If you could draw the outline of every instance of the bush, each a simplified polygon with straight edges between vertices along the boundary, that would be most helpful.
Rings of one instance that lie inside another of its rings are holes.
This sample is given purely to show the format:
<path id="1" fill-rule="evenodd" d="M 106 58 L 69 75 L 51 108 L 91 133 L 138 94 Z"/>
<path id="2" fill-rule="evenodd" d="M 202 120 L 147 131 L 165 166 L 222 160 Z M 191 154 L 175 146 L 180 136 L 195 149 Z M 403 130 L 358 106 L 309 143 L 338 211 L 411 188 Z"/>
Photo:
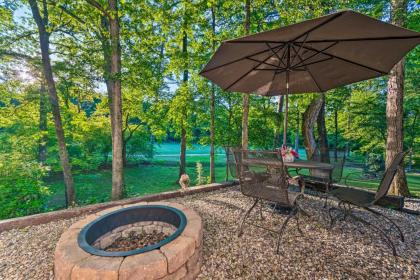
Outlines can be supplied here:
<path id="1" fill-rule="evenodd" d="M 27 161 L 24 155 L 15 153 L 11 154 L 8 154 L 0 154 L 0 219 L 5 219 L 9 218 L 29 215 L 45 211 L 44 207 L 44 203 L 49 194 L 48 189 L 43 185 L 42 178 L 47 170 L 38 163 L 33 161 Z"/>

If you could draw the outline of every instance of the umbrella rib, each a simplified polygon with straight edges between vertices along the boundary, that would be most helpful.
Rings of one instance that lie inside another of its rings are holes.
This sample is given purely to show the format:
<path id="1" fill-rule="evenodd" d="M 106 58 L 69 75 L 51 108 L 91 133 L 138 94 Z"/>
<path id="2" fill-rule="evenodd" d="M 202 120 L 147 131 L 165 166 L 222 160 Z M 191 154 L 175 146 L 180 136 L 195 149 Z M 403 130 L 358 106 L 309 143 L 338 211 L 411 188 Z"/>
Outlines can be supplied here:
<path id="1" fill-rule="evenodd" d="M 277 52 L 274 51 L 272 47 L 271 47 L 269 43 L 265 42 L 267 43 L 265 43 L 266 45 L 276 57 L 280 60 L 281 60 L 281 59 Z"/>
<path id="2" fill-rule="evenodd" d="M 295 65 L 294 66 L 294 67 L 298 67 L 302 65 L 298 65 L 301 64 L 306 61 L 320 54 L 322 50 L 323 51 L 324 51 L 336 45 L 337 43 L 338 45 L 338 42 L 334 42 L 334 43 L 320 50 L 321 51 L 316 51 L 316 53 L 311 55 L 308 57 L 304 59 Z M 302 44 L 301 47 L 303 46 Z"/>
<path id="3" fill-rule="evenodd" d="M 274 55 L 270 55 L 261 62 L 261 61 L 255 66 L 248 71 L 236 80 L 223 90 L 228 90 L 234 85 L 245 77 L 250 73 L 260 66 L 262 64 L 273 56 Z M 277 52 L 284 48 L 284 44 L 282 47 L 277 50 Z"/>
<path id="4" fill-rule="evenodd" d="M 341 16 L 346 12 L 344 11 L 342 12 L 340 12 L 332 16 L 326 20 L 315 26 L 306 31 L 300 35 L 289 41 L 294 42 L 298 39 L 306 34 L 308 34 L 313 31 L 336 19 Z"/>
<path id="5" fill-rule="evenodd" d="M 271 50 L 267 49 L 264 49 L 264 50 L 248 55 L 234 60 L 220 65 L 214 67 L 206 70 L 203 70 L 199 73 L 201 74 L 212 71 L 225 66 L 241 61 L 241 60 L 249 58 L 249 57 L 265 53 L 266 52 Z M 284 47 L 284 45 L 281 45 L 277 46 L 273 49 L 277 48 L 282 47 L 280 48 Z"/>
<path id="6" fill-rule="evenodd" d="M 320 92 L 324 92 L 324 90 L 322 90 L 319 84 L 312 73 L 307 67 L 306 65 L 304 66 L 303 66 L 310 75 L 315 84 Z M 301 56 L 297 53 L 298 59 L 302 61 L 302 60 Z M 292 48 L 296 51 L 294 46 L 292 43 Z"/>
<path id="7" fill-rule="evenodd" d="M 327 58 L 315 61 L 305 64 L 299 64 L 292 67 L 306 67 L 306 66 L 314 64 L 319 63 L 333 59 L 333 57 L 329 57 Z M 293 68 L 291 68 L 294 70 L 297 70 Z"/>
<path id="8" fill-rule="evenodd" d="M 282 59 L 279 59 L 278 68 L 280 70 L 275 71 L 273 75 L 272 81 L 271 82 L 270 87 L 272 86 L 277 75 L 287 70 L 288 69 L 282 68 L 280 68 L 280 67 L 282 63 Z M 276 55 L 278 56 L 277 52 Z M 267 93 L 269 92 L 268 90 Z"/>
<path id="9" fill-rule="evenodd" d="M 280 67 L 274 64 L 268 63 L 264 61 L 262 61 L 248 57 L 249 58 L 245 58 L 247 59 L 255 62 L 259 62 L 259 63 L 274 67 L 278 68 Z M 268 69 L 271 70 L 277 70 L 275 69 Z M 257 69 L 260 70 L 264 70 L 262 69 Z M 271 55 L 270 57 L 272 57 Z"/>
<path id="10" fill-rule="evenodd" d="M 315 51 L 316 51 L 321 53 L 325 55 L 331 56 L 335 58 L 358 66 L 364 68 L 368 69 L 375 72 L 379 73 L 383 75 L 387 75 L 388 73 L 385 72 L 374 68 L 366 65 L 361 64 L 357 62 L 335 55 L 328 53 L 329 52 L 320 51 L 310 47 L 304 46 L 302 47 L 308 50 Z"/>
<path id="11" fill-rule="evenodd" d="M 297 55 L 301 51 L 302 47 L 305 43 L 308 37 L 309 33 L 307 33 L 303 42 L 302 45 L 301 44 L 296 54 L 293 58 L 291 63 L 289 64 L 293 65 L 293 63 Z"/>
<path id="12" fill-rule="evenodd" d="M 265 69 L 261 69 L 257 68 L 253 70 L 264 71 L 277 71 L 284 70 L 287 68 L 283 68 L 279 67 L 279 68 L 271 69 L 267 68 Z"/>

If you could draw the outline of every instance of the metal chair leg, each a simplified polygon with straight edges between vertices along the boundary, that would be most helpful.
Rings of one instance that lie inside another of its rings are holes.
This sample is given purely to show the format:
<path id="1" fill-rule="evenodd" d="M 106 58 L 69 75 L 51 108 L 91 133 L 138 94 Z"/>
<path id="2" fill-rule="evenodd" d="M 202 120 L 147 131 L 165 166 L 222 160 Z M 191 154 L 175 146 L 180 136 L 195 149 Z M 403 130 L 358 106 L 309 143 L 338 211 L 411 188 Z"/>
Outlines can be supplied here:
<path id="1" fill-rule="evenodd" d="M 325 200 L 323 208 L 327 208 L 328 204 L 328 196 L 326 193 L 325 198 Z"/>
<path id="2" fill-rule="evenodd" d="M 398 256 L 397 255 L 396 249 L 392 241 L 386 234 L 383 230 L 373 224 L 372 224 L 361 218 L 351 213 L 349 215 L 356 220 L 369 226 L 376 230 L 383 238 L 386 244 L 390 247 L 392 251 L 394 256 Z"/>
<path id="3" fill-rule="evenodd" d="M 393 253 L 394 257 L 395 256 L 397 255 L 395 247 L 392 241 L 382 229 L 375 225 L 370 223 L 367 221 L 359 217 L 352 213 L 352 209 L 350 205 L 348 205 L 347 204 L 348 208 L 346 207 L 346 203 L 345 203 L 341 201 L 338 206 L 338 208 L 332 207 L 329 210 L 329 215 L 331 220 L 330 225 L 330 229 L 332 228 L 339 215 L 339 214 L 335 217 L 332 216 L 332 212 L 338 210 L 336 211 L 341 211 L 343 214 L 343 218 L 351 217 L 355 220 L 360 222 L 368 226 L 369 226 L 375 230 L 381 235 L 385 242 L 391 249 Z M 375 212 L 377 212 L 373 210 L 373 214 Z"/>
<path id="4" fill-rule="evenodd" d="M 383 218 L 392 224 L 397 230 L 399 234 L 401 241 L 404 242 L 405 240 L 402 230 L 398 227 L 394 221 L 393 221 L 388 217 L 377 211 L 367 207 L 363 209 L 365 209 L 370 212 L 379 216 Z"/>
<path id="5" fill-rule="evenodd" d="M 281 239 L 284 231 L 289 221 L 296 213 L 296 209 L 293 209 L 289 214 L 284 223 L 283 223 L 281 228 L 279 232 L 279 237 L 278 237 L 276 253 L 279 254 L 280 244 Z"/>
<path id="6" fill-rule="evenodd" d="M 298 229 L 300 235 L 303 236 L 303 232 L 300 227 L 299 218 L 299 212 L 297 212 L 295 216 L 294 216 L 296 220 L 297 229 Z"/>
<path id="7" fill-rule="evenodd" d="M 240 237 L 243 233 L 243 227 L 245 223 L 245 221 L 248 217 L 251 212 L 256 205 L 258 203 L 259 199 L 255 199 L 254 203 L 253 204 L 247 211 L 242 219 L 242 220 L 239 226 L 238 233 L 238 237 Z"/>
<path id="8" fill-rule="evenodd" d="M 329 213 L 330 222 L 329 229 L 332 229 L 336 221 L 340 215 L 340 211 L 344 211 L 342 210 L 342 206 L 343 202 L 339 202 L 338 206 L 337 207 L 333 207 L 329 208 L 328 215 Z M 334 211 L 338 211 L 339 213 L 334 217 L 332 216 L 332 212 Z M 345 214 L 344 217 L 345 219 Z"/>
<path id="9" fill-rule="evenodd" d="M 330 229 L 332 229 L 338 216 L 338 215 L 335 217 L 332 216 L 332 212 L 335 211 L 339 211 L 339 209 L 334 207 L 330 207 L 332 208 L 329 208 L 328 212 L 330 220 L 329 230 Z"/>
<path id="10" fill-rule="evenodd" d="M 260 212 L 259 210 L 260 214 L 260 219 L 263 220 L 264 220 L 263 211 L 263 202 L 264 201 L 260 200 Z"/>

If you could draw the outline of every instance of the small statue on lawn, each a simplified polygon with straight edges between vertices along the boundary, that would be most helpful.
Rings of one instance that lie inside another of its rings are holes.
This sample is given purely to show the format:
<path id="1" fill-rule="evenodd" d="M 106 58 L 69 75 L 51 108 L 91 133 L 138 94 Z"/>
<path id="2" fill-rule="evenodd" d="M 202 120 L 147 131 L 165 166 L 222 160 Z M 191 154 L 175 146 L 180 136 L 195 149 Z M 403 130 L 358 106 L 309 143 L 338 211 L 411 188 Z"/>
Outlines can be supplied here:
<path id="1" fill-rule="evenodd" d="M 180 178 L 179 183 L 181 187 L 182 190 L 185 190 L 189 188 L 190 183 L 190 179 L 188 175 L 186 174 L 182 174 Z"/>

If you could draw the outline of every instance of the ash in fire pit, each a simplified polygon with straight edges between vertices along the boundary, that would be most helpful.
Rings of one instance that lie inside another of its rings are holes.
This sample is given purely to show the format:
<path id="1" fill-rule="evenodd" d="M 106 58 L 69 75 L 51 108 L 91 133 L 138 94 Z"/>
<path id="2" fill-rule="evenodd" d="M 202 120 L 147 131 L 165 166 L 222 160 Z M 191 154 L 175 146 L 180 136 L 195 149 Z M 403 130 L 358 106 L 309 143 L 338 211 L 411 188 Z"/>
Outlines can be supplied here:
<path id="1" fill-rule="evenodd" d="M 159 248 L 173 240 L 181 234 L 185 227 L 187 222 L 185 216 L 180 210 L 168 206 L 158 205 L 144 205 L 125 208 L 105 215 L 95 220 L 82 229 L 78 237 L 79 246 L 84 250 L 89 253 L 100 256 L 127 256 L 145 252 Z"/>
<path id="2" fill-rule="evenodd" d="M 133 231 L 126 237 L 119 237 L 109 246 L 103 249 L 108 252 L 123 251 L 128 251 L 146 247 L 147 246 L 155 244 L 162 241 L 169 236 L 161 232 L 154 231 L 151 235 L 144 232 L 137 233 Z"/>
<path id="3" fill-rule="evenodd" d="M 94 242 L 93 247 L 108 252 L 128 251 L 143 248 L 160 242 L 167 238 L 176 231 L 176 227 L 171 224 L 163 222 L 139 222 L 137 223 L 131 224 L 119 227 L 104 235 Z"/>

